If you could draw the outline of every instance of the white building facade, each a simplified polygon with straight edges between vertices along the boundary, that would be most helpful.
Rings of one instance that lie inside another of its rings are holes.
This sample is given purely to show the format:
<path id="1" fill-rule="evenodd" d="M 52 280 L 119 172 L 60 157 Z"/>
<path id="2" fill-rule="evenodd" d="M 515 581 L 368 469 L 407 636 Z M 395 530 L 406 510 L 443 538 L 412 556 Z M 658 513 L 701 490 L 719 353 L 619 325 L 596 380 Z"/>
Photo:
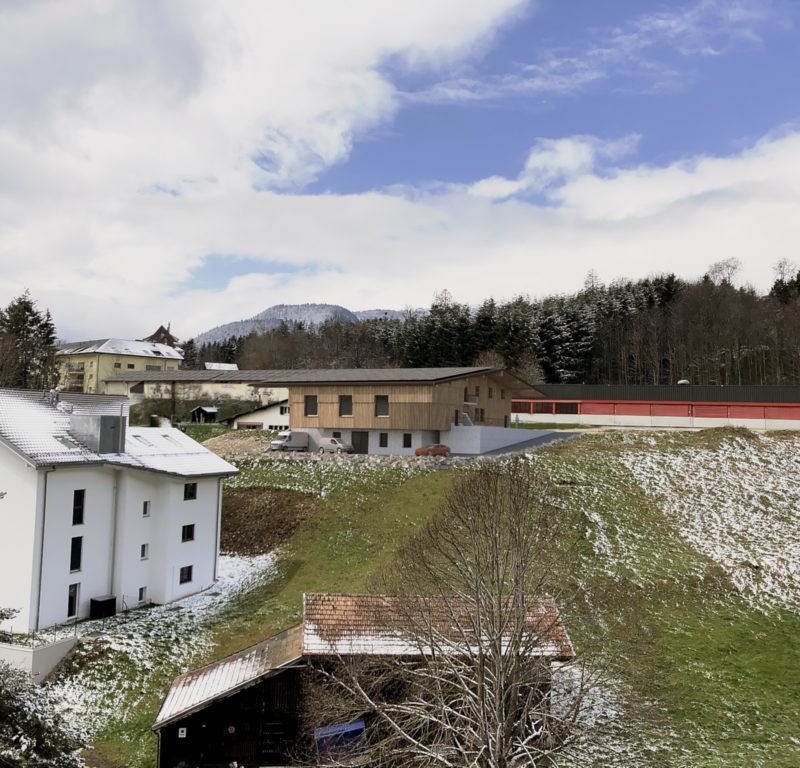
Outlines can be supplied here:
<path id="1" fill-rule="evenodd" d="M 2 629 L 26 633 L 71 620 L 87 618 L 101 603 L 115 611 L 150 602 L 165 603 L 208 588 L 216 579 L 223 477 L 236 473 L 236 469 L 175 428 L 127 428 L 127 402 L 126 398 L 74 394 L 62 395 L 60 401 L 39 392 L 0 390 L 0 606 L 19 611 Z"/>

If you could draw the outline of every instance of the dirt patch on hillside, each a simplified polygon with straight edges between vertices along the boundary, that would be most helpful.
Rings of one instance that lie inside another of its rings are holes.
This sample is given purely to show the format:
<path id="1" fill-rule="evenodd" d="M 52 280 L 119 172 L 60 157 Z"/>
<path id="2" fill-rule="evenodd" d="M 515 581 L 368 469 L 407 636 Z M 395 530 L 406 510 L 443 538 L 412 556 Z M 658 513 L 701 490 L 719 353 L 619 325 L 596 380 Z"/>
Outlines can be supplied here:
<path id="1" fill-rule="evenodd" d="M 269 450 L 269 444 L 271 440 L 275 439 L 276 433 L 271 431 L 261 430 L 234 430 L 202 442 L 204 446 L 218 455 L 223 456 L 235 456 L 239 454 L 264 453 Z"/>
<path id="2" fill-rule="evenodd" d="M 80 755 L 83 759 L 87 768 L 125 768 L 122 764 L 110 761 L 97 752 L 92 748 L 80 751 Z"/>
<path id="3" fill-rule="evenodd" d="M 317 500 L 313 497 L 282 489 L 254 488 L 237 489 L 228 488 L 223 495 L 220 550 L 226 553 L 242 555 L 256 555 L 270 552 L 287 539 L 301 522 L 315 513 Z"/>

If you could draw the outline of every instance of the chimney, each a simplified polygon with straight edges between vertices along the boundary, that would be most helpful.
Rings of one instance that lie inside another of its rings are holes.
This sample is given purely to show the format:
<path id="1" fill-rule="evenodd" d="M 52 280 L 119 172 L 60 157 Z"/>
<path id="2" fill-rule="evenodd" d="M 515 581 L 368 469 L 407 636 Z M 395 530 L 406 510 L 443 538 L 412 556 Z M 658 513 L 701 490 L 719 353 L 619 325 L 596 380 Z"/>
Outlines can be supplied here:
<path id="1" fill-rule="evenodd" d="M 118 453 L 123 453 L 125 449 L 126 426 L 127 420 L 126 416 L 108 415 L 70 415 L 70 431 L 75 438 L 89 449 L 99 454 Z"/>

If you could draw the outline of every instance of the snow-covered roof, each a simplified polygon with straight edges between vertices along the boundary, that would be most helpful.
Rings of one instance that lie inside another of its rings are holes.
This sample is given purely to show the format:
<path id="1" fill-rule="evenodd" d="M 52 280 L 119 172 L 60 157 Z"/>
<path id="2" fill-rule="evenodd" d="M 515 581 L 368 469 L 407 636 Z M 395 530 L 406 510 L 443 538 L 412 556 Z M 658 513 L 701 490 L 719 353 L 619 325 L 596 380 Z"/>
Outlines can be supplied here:
<path id="1" fill-rule="evenodd" d="M 125 456 L 133 461 L 127 463 L 131 466 L 158 472 L 181 476 L 209 476 L 234 474 L 239 470 L 176 428 L 141 427 L 131 427 L 127 430 Z"/>
<path id="2" fill-rule="evenodd" d="M 96 340 L 73 342 L 61 345 L 56 355 L 93 354 L 103 354 L 137 356 L 160 359 L 184 360 L 180 350 L 165 344 L 143 341 L 109 338 Z"/>
<path id="3" fill-rule="evenodd" d="M 106 459 L 80 443 L 71 432 L 72 416 L 128 416 L 128 401 L 126 397 L 97 395 L 78 393 L 61 393 L 58 404 L 52 405 L 49 393 L 38 390 L 24 390 L 0 389 L 0 440 L 35 465 L 47 465 L 79 463 L 103 463 Z"/>
<path id="4" fill-rule="evenodd" d="M 153 729 L 158 730 L 173 721 L 205 707 L 210 703 L 234 694 L 299 661 L 302 656 L 302 627 L 299 625 L 247 649 L 212 664 L 187 672 L 174 680 L 158 713 Z"/>
<path id="5" fill-rule="evenodd" d="M 0 442 L 35 466 L 49 466 L 83 464 L 103 464 L 123 466 L 180 476 L 210 476 L 235 474 L 237 469 L 177 429 L 149 427 L 131 427 L 126 430 L 125 450 L 121 453 L 99 453 L 86 446 L 76 431 L 75 417 L 128 416 L 128 399 L 124 397 L 65 392 L 60 394 L 57 401 L 47 391 L 0 389 Z"/>
<path id="6" fill-rule="evenodd" d="M 205 370 L 228 371 L 239 371 L 238 364 L 234 363 L 204 362 Z"/>

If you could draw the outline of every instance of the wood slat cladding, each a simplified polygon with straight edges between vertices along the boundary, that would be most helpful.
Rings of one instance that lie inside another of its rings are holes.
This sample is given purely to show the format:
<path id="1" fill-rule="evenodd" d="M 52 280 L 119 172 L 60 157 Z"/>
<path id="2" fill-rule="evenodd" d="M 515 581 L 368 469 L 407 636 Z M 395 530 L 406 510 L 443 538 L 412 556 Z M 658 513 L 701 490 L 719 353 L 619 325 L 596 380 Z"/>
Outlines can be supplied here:
<path id="1" fill-rule="evenodd" d="M 455 412 L 466 413 L 474 424 L 505 426 L 511 413 L 512 381 L 505 382 L 502 374 L 465 377 L 447 382 L 429 384 L 307 385 L 289 388 L 290 416 L 290 427 L 297 428 L 370 429 L 379 430 L 446 430 L 454 422 Z M 375 398 L 382 395 L 389 397 L 389 416 L 376 416 Z M 352 397 L 352 416 L 340 416 L 339 396 Z M 315 396 L 317 400 L 317 416 L 305 415 L 305 396 Z"/>

